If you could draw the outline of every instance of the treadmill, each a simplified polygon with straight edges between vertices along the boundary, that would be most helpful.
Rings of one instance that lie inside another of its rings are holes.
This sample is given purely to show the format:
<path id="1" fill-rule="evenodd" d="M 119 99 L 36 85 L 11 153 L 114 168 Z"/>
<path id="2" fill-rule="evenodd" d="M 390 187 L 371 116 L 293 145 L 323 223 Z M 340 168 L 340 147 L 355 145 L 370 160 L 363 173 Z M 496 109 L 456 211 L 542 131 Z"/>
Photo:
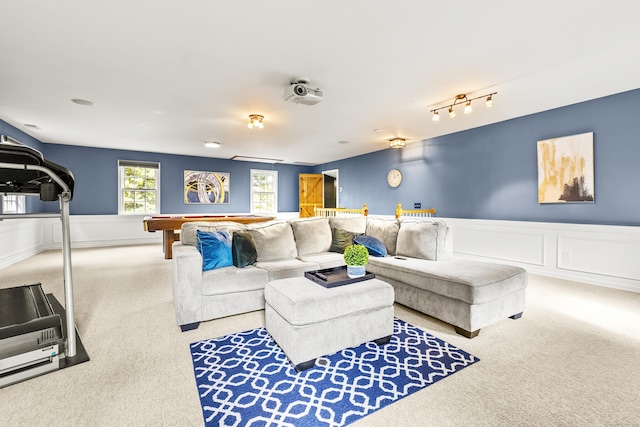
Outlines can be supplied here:
<path id="1" fill-rule="evenodd" d="M 0 220 L 29 217 L 34 218 L 60 217 L 62 225 L 62 240 L 65 304 L 64 309 L 52 294 L 46 295 L 40 283 L 0 289 L 0 388 L 8 385 L 68 366 L 90 360 L 75 331 L 69 221 L 69 203 L 73 197 L 74 175 L 66 168 L 46 160 L 40 152 L 6 135 L 0 135 L 0 193 L 7 195 L 38 195 L 42 201 L 59 201 L 61 213 L 19 214 L 0 214 Z M 81 349 L 78 355 L 77 343 Z"/>

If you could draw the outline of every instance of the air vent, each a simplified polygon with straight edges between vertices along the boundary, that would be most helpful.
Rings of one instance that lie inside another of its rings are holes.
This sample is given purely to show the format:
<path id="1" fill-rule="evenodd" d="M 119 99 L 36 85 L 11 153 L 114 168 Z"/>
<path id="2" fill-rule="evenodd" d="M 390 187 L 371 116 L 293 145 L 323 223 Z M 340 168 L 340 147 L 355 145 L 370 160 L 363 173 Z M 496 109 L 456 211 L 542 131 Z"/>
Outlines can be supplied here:
<path id="1" fill-rule="evenodd" d="M 52 341 L 56 339 L 55 332 L 53 328 L 48 328 L 50 329 L 43 330 L 41 331 L 41 335 L 39 344 L 44 344 L 48 342 Z"/>

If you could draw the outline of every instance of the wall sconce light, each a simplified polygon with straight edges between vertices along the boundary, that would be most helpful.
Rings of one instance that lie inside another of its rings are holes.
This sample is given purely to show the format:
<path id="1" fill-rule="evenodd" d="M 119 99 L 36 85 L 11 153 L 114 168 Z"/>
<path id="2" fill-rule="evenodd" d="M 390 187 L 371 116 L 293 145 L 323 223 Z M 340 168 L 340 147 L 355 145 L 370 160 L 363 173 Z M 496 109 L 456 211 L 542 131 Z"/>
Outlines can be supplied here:
<path id="1" fill-rule="evenodd" d="M 389 147 L 397 149 L 405 147 L 407 141 L 403 138 L 396 137 L 389 140 Z"/>
<path id="2" fill-rule="evenodd" d="M 247 125 L 247 127 L 251 129 L 255 127 L 261 129 L 264 127 L 263 122 L 264 116 L 256 114 L 250 114 L 249 117 L 250 121 Z"/>
<path id="3" fill-rule="evenodd" d="M 473 98 L 468 98 L 466 94 L 460 94 L 456 96 L 451 104 L 446 106 L 430 110 L 433 114 L 432 121 L 439 121 L 439 110 L 448 109 L 448 113 L 450 118 L 454 118 L 456 114 L 453 108 L 459 103 L 465 102 L 464 114 L 468 114 L 472 113 L 472 109 L 471 102 L 474 100 L 486 97 L 486 101 L 485 106 L 488 108 L 493 106 L 492 96 L 498 93 L 494 92 L 489 94 L 484 95 Z"/>

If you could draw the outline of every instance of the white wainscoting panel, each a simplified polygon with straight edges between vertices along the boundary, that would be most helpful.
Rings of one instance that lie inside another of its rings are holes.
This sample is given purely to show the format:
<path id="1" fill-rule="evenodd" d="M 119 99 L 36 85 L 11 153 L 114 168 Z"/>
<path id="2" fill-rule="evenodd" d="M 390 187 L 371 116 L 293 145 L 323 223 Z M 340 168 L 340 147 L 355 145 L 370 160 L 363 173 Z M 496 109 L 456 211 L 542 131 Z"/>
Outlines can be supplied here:
<path id="1" fill-rule="evenodd" d="M 558 268 L 568 270 L 585 272 L 640 281 L 640 240 L 629 240 L 622 238 L 615 240 L 605 237 L 596 239 L 596 236 L 580 237 L 559 235 L 558 240 Z"/>
<path id="2" fill-rule="evenodd" d="M 70 220 L 70 234 L 72 247 L 90 247 L 156 243 L 162 243 L 162 232 L 144 232 L 143 216 L 94 215 L 71 215 Z M 60 220 L 52 219 L 47 219 L 48 225 L 44 229 L 49 231 L 45 235 L 45 249 L 61 248 L 62 232 Z"/>
<path id="3" fill-rule="evenodd" d="M 0 268 L 3 268 L 34 255 L 42 250 L 43 236 L 41 225 L 41 219 L 33 218 L 19 219 L 3 219 L 0 223 L 0 256 Z"/>
<path id="4" fill-rule="evenodd" d="M 476 220 L 452 218 L 441 218 L 452 227 L 454 256 L 519 265 L 533 273 L 568 279 L 607 287 L 640 292 L 640 227 L 507 221 Z"/>
<path id="5" fill-rule="evenodd" d="M 476 225 L 457 224 L 454 229 L 454 251 L 459 254 L 478 256 L 500 260 L 506 260 L 540 266 L 544 265 L 544 256 L 545 252 L 544 235 L 543 231 L 524 233 L 515 227 L 497 227 L 486 224 L 480 226 Z"/>

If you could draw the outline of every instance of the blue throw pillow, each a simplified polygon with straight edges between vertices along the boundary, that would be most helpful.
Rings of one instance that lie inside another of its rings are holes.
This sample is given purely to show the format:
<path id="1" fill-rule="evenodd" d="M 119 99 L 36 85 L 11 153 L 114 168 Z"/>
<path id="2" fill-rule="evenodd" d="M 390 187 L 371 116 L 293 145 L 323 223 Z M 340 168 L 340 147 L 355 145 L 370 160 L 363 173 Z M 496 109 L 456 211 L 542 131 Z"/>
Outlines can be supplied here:
<path id="1" fill-rule="evenodd" d="M 205 232 L 197 229 L 197 247 L 203 258 L 203 271 L 207 271 L 233 265 L 232 254 L 232 237 L 227 231 Z"/>
<path id="2" fill-rule="evenodd" d="M 374 237 L 370 236 L 362 235 L 354 236 L 353 243 L 365 246 L 371 256 L 378 257 L 383 257 L 387 256 L 387 251 L 385 245 L 379 240 Z"/>

